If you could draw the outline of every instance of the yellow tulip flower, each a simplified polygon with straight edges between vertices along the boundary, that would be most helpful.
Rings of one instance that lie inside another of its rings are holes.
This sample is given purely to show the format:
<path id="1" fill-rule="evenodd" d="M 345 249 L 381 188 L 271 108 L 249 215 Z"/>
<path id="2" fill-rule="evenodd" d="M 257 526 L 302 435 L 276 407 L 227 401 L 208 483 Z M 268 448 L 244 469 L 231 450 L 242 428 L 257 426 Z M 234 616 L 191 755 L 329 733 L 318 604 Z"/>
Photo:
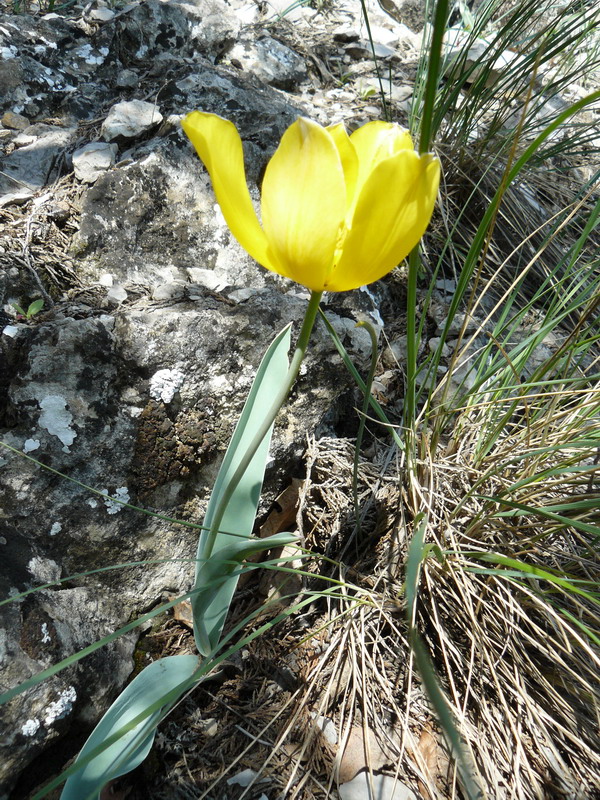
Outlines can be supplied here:
<path id="1" fill-rule="evenodd" d="M 255 212 L 246 182 L 242 142 L 234 124 L 214 114 L 194 111 L 182 119 L 182 126 L 209 173 L 216 197 L 229 228 L 242 247 L 261 265 L 316 292 L 352 290 L 382 278 L 416 246 L 430 221 L 438 189 L 440 171 L 439 160 L 430 154 L 416 154 L 409 132 L 395 124 L 379 121 L 367 123 L 348 136 L 342 123 L 325 128 L 307 118 L 299 118 L 285 132 L 277 149 L 267 166 L 262 187 L 260 223 Z"/>

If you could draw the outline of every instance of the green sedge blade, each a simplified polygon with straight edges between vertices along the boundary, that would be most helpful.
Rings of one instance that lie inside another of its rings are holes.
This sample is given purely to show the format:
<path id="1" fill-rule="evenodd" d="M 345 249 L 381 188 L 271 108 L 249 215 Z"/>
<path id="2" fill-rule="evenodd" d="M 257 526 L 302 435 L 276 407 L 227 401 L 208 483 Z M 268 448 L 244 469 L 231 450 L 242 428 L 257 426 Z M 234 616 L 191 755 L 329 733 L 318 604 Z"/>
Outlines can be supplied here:
<path id="1" fill-rule="evenodd" d="M 221 551 L 231 559 L 231 544 L 250 537 L 254 525 L 269 449 L 272 427 L 264 438 L 233 494 L 219 526 L 220 530 L 212 541 L 210 530 L 216 509 L 236 469 L 272 403 L 272 399 L 286 377 L 288 369 L 288 353 L 290 345 L 291 326 L 286 326 L 271 343 L 260 365 L 217 477 L 208 506 L 198 547 L 195 588 L 201 589 L 206 579 L 206 564 L 212 560 L 211 573 L 213 580 L 218 580 L 221 567 L 224 579 L 218 589 L 211 588 L 212 597 L 207 604 L 205 595 L 200 594 L 192 599 L 195 641 L 200 653 L 206 656 L 217 646 L 240 573 L 229 575 L 232 570 L 226 559 L 219 556 Z"/>
<path id="2" fill-rule="evenodd" d="M 32 302 L 29 306 L 26 315 L 28 319 L 40 312 L 44 305 L 44 299 L 39 299 Z"/>

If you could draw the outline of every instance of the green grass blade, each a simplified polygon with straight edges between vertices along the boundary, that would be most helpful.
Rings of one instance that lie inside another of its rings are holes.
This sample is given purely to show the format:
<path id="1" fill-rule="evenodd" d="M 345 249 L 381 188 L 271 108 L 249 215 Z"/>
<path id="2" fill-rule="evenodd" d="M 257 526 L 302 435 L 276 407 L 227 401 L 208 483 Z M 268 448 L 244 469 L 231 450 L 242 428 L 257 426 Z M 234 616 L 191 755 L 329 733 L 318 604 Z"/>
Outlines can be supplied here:
<path id="1" fill-rule="evenodd" d="M 592 593 L 580 588 L 577 583 L 584 582 L 568 578 L 564 575 L 557 575 L 547 570 L 527 563 L 517 559 L 493 553 L 482 553 L 472 552 L 462 554 L 478 560 L 506 567 L 511 571 L 505 575 L 512 577 L 530 578 L 547 581 L 567 592 L 579 595 L 596 604 L 598 603 L 598 597 Z M 505 574 L 503 570 L 497 571 L 492 573 L 500 577 Z"/>
<path id="2" fill-rule="evenodd" d="M 600 638 L 597 632 L 593 631 L 579 619 L 564 608 L 560 608 L 559 611 L 577 627 L 598 647 L 600 647 Z"/>
<path id="3" fill-rule="evenodd" d="M 197 524 L 184 520 L 178 520 L 128 503 L 119 498 L 111 496 L 97 489 L 51 467 L 36 459 L 31 456 L 24 453 L 3 441 L 0 441 L 0 446 L 13 453 L 31 462 L 45 470 L 57 476 L 98 496 L 104 501 L 110 501 L 125 508 L 133 510 L 166 522 L 192 528 L 199 531 L 202 527 Z"/>
<path id="4" fill-rule="evenodd" d="M 600 526 L 589 524 L 573 518 L 563 516 L 550 511 L 543 507 L 533 507 L 502 497 L 501 498 L 484 495 L 474 495 L 480 499 L 491 501 L 497 504 L 507 506 L 514 510 L 510 511 L 498 511 L 493 514 L 494 517 L 514 517 L 526 515 L 538 516 L 558 522 L 563 526 L 570 526 L 580 531 L 592 534 L 596 538 L 600 539 Z"/>
<path id="5" fill-rule="evenodd" d="M 8 702 L 20 694 L 57 674 L 68 667 L 80 661 L 87 656 L 126 633 L 133 630 L 192 596 L 193 592 L 190 591 L 176 598 L 153 609 L 149 612 L 134 620 L 59 662 L 41 671 L 14 687 L 0 694 L 0 705 Z"/>
<path id="6" fill-rule="evenodd" d="M 410 542 L 407 559 L 406 568 L 406 584 L 405 589 L 406 599 L 406 603 L 409 625 L 413 626 L 413 622 L 418 591 L 418 584 L 420 568 L 422 562 L 425 556 L 424 547 L 424 538 L 427 525 L 427 519 L 425 515 L 421 513 L 414 519 L 414 532 Z"/>
<path id="7" fill-rule="evenodd" d="M 446 24 L 448 13 L 448 0 L 438 0 L 435 5 L 432 38 L 428 53 L 428 66 L 420 130 L 419 145 L 419 153 L 429 152 L 432 137 L 433 125 L 433 113 L 436 100 L 440 71 L 442 42 L 446 28 Z"/>
<path id="8" fill-rule="evenodd" d="M 391 121 L 389 110 L 386 100 L 385 93 L 382 80 L 380 67 L 372 34 L 368 11 L 365 0 L 359 0 L 362 14 L 364 20 L 368 38 L 371 48 L 377 80 L 380 88 L 380 95 L 382 104 L 383 114 L 386 121 Z"/>
<path id="9" fill-rule="evenodd" d="M 324 312 L 320 310 L 320 315 L 335 346 L 346 368 L 363 394 L 368 396 L 370 406 L 383 425 L 387 427 L 396 445 L 402 450 L 404 449 L 404 444 L 402 440 L 395 431 L 394 426 L 379 403 L 367 390 L 367 385 L 352 361 L 347 351 L 337 333 L 331 323 L 327 318 Z"/>
<path id="10" fill-rule="evenodd" d="M 410 641 L 417 668 L 422 679 L 425 690 L 451 749 L 452 755 L 456 758 L 463 787 L 468 800 L 481 800 L 484 796 L 477 784 L 473 774 L 473 770 L 462 739 L 456 725 L 448 703 L 441 689 L 433 666 L 424 644 L 417 632 L 414 628 L 411 632 Z"/>
<path id="11" fill-rule="evenodd" d="M 366 328 L 371 340 L 371 362 L 365 386 L 362 410 L 360 417 L 359 426 L 356 438 L 353 467 L 352 488 L 355 516 L 355 523 L 358 531 L 360 531 L 360 512 L 358 496 L 358 478 L 360 455 L 370 401 L 373 381 L 378 360 L 378 350 L 377 333 L 372 325 L 366 321 L 359 321 L 356 326 Z"/>
<path id="12" fill-rule="evenodd" d="M 170 558 L 165 558 L 161 559 L 147 559 L 138 561 L 124 562 L 117 564 L 77 573 L 42 584 L 36 586 L 21 592 L 16 593 L 0 601 L 0 607 L 12 603 L 17 602 L 30 595 L 50 588 L 62 586 L 60 584 L 70 583 L 76 580 L 91 576 L 121 569 L 126 569 L 134 567 L 144 567 L 152 565 L 179 563 L 195 563 L 195 559 L 187 558 L 176 559 Z"/>
<path id="13" fill-rule="evenodd" d="M 409 253 L 408 264 L 407 297 L 407 328 L 406 381 L 404 407 L 404 422 L 407 438 L 407 453 L 409 457 L 409 467 L 412 462 L 414 429 L 416 413 L 415 391 L 417 372 L 417 356 L 418 342 L 416 326 L 417 315 L 417 285 L 421 262 L 419 244 Z M 434 108 L 440 74 L 442 41 L 445 32 L 448 13 L 448 0 L 438 0 L 435 4 L 432 39 L 428 51 L 427 77 L 424 91 L 423 110 L 420 123 L 419 152 L 426 153 L 430 151 L 432 137 Z"/>

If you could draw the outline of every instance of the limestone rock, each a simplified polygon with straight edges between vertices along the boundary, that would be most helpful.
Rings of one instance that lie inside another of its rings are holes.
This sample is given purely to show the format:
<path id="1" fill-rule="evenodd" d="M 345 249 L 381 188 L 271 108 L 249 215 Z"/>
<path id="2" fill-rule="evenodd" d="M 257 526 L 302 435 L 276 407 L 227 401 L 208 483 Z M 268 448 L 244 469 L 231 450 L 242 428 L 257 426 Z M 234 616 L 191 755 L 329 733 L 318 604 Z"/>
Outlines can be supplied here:
<path id="1" fill-rule="evenodd" d="M 340 800 L 417 800 L 416 796 L 410 788 L 392 776 L 381 774 L 369 775 L 368 771 L 362 771 L 352 781 L 339 785 L 338 790 Z"/>
<path id="2" fill-rule="evenodd" d="M 85 145 L 74 152 L 72 158 L 75 175 L 81 181 L 85 183 L 92 183 L 109 168 L 114 165 L 118 148 L 117 144 L 111 144 L 100 142 L 94 142 Z"/>
<path id="3" fill-rule="evenodd" d="M 394 49 L 381 43 L 375 41 L 372 46 L 369 40 L 359 40 L 350 42 L 345 48 L 345 52 L 354 59 L 372 59 L 375 53 L 376 58 L 384 60 L 392 57 L 395 53 Z"/>
<path id="4" fill-rule="evenodd" d="M 114 141 L 120 139 L 134 139 L 159 125 L 162 121 L 163 117 L 156 105 L 148 102 L 136 100 L 121 102 L 112 107 L 106 119 L 102 125 L 101 134 L 106 141 Z"/>
<path id="5" fill-rule="evenodd" d="M 100 8 L 91 9 L 89 14 L 91 19 L 101 22 L 107 22 L 113 19 L 116 13 L 111 9 L 107 7 L 98 7 Z"/>
<path id="6" fill-rule="evenodd" d="M 20 114 L 15 113 L 11 111 L 8 111 L 3 114 L 1 122 L 3 126 L 11 129 L 22 130 L 29 126 L 30 122 L 27 118 Z"/>
<path id="7" fill-rule="evenodd" d="M 264 36 L 255 40 L 248 38 L 242 41 L 238 41 L 228 53 L 228 60 L 235 66 L 249 71 L 268 84 L 283 89 L 292 89 L 307 78 L 307 70 L 303 59 L 290 48 L 269 36 Z"/>
<path id="8" fill-rule="evenodd" d="M 464 59 L 461 67 L 464 73 L 468 73 L 467 81 L 470 83 L 476 81 L 482 73 L 486 73 L 486 86 L 491 87 L 508 71 L 522 69 L 524 85 L 529 82 L 532 67 L 525 56 L 509 49 L 496 53 L 493 38 L 489 39 L 481 37 L 474 38 L 466 31 L 460 28 L 449 28 L 444 37 L 444 49 L 445 63 L 444 68 L 446 72 L 450 71 L 459 59 Z M 468 51 L 465 59 L 464 49 L 468 44 Z"/>
<path id="9" fill-rule="evenodd" d="M 32 118 L 52 113 L 75 87 L 66 70 L 70 53 L 87 40 L 86 35 L 71 22 L 56 15 L 50 19 L 42 17 L 27 17 L 8 15 L 0 27 L 0 46 L 3 56 L 0 66 L 0 84 L 3 90 L 0 94 L 0 110 L 13 112 Z M 14 24 L 18 18 L 19 24 Z"/>
<path id="10" fill-rule="evenodd" d="M 147 0 L 146 2 L 131 6 L 116 19 L 116 33 L 127 56 L 124 66 L 132 68 L 137 64 L 147 64 L 164 55 L 170 56 L 172 60 L 181 62 L 181 58 L 200 55 L 213 60 L 223 52 L 237 38 L 240 28 L 240 21 L 236 12 L 230 5 L 222 0 L 196 0 L 192 3 L 172 1 L 166 3 L 155 0 Z"/>
<path id="11" fill-rule="evenodd" d="M 128 69 L 125 69 L 117 74 L 116 81 L 116 85 L 120 88 L 136 88 L 139 84 L 139 78 L 136 72 Z"/>
<path id="12" fill-rule="evenodd" d="M 158 285 L 190 279 L 189 269 L 211 270 L 217 280 L 213 285 L 262 288 L 279 280 L 255 265 L 233 238 L 215 202 L 206 172 L 181 129 L 177 127 L 171 134 L 132 149 L 130 163 L 113 169 L 101 176 L 82 198 L 81 221 L 76 243 L 79 273 L 96 282 L 102 273 L 111 273 L 119 284 L 137 283 L 153 289 Z M 268 94 L 218 70 L 201 67 L 188 73 L 171 86 L 169 103 L 188 109 L 200 106 L 207 111 L 221 112 L 228 102 L 232 108 L 230 118 L 234 121 L 246 143 L 246 171 L 252 194 L 258 200 L 258 179 L 282 134 L 299 113 L 274 94 Z"/>
<path id="13" fill-rule="evenodd" d="M 23 142 L 26 146 L 19 147 L 0 161 L 0 195 L 20 189 L 36 190 L 41 188 L 58 175 L 58 161 L 61 154 L 65 152 L 74 134 L 74 128 L 64 128 L 56 126 L 42 125 L 36 125 L 25 129 L 17 138 L 16 142 Z"/>
<path id="14" fill-rule="evenodd" d="M 109 306 L 117 306 L 126 300 L 128 296 L 127 290 L 122 286 L 117 284 L 110 287 L 106 295 Z"/>

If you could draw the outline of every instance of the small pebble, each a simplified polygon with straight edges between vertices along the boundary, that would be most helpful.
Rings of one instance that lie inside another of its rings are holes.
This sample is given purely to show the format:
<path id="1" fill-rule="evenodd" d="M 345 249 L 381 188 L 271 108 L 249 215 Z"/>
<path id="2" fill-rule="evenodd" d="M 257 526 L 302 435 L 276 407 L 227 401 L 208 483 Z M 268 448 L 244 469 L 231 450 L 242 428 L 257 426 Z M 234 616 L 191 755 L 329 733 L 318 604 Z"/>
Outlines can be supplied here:
<path id="1" fill-rule="evenodd" d="M 2 117 L 1 122 L 4 127 L 15 130 L 23 130 L 28 127 L 30 123 L 28 118 L 20 114 L 10 111 L 6 111 Z"/>

